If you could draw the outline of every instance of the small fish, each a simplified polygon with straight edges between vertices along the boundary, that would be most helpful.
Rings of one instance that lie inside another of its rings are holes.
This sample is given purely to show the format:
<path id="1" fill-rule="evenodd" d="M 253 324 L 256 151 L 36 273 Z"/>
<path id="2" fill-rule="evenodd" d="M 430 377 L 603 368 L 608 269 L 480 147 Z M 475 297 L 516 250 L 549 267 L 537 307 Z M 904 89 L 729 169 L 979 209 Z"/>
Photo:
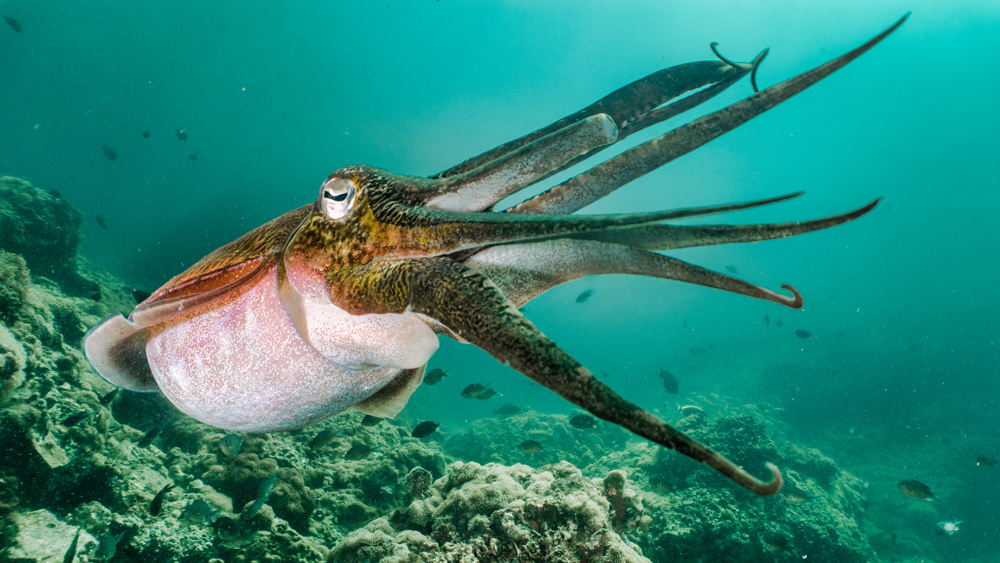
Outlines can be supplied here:
<path id="1" fill-rule="evenodd" d="M 188 136 L 185 131 L 184 129 L 179 129 L 174 132 L 180 141 L 186 141 Z"/>
<path id="2" fill-rule="evenodd" d="M 143 302 L 148 299 L 151 295 L 151 293 L 139 289 L 133 288 L 131 291 L 133 297 L 138 304 Z"/>
<path id="3" fill-rule="evenodd" d="M 175 487 L 175 485 L 171 483 L 166 485 L 155 495 L 150 504 L 149 510 L 151 515 L 157 516 L 161 509 L 164 500 L 167 493 Z"/>
<path id="4" fill-rule="evenodd" d="M 428 373 L 424 378 L 424 383 L 428 385 L 434 385 L 440 382 L 444 377 L 448 375 L 448 371 L 443 370 L 439 368 L 435 368 Z"/>
<path id="5" fill-rule="evenodd" d="M 2 16 L 5 21 L 15 32 L 20 33 L 22 32 L 22 28 L 20 24 L 14 18 L 7 16 Z"/>
<path id="6" fill-rule="evenodd" d="M 960 530 L 959 525 L 962 521 L 941 521 L 936 524 L 935 531 L 936 535 L 952 535 Z"/>
<path id="7" fill-rule="evenodd" d="M 791 546 L 788 538 L 778 533 L 769 531 L 764 531 L 759 534 L 759 537 L 764 547 L 773 552 L 791 552 Z"/>
<path id="8" fill-rule="evenodd" d="M 182 512 L 180 518 L 183 521 L 190 524 L 195 524 L 214 523 L 222 510 L 215 509 L 203 500 L 198 499 L 191 502 Z"/>
<path id="9" fill-rule="evenodd" d="M 222 518 L 216 523 L 217 535 L 221 541 L 220 546 L 230 549 L 242 549 L 251 543 L 257 536 L 258 530 L 247 533 L 241 529 L 239 523 L 231 518 Z"/>
<path id="10" fill-rule="evenodd" d="M 49 189 L 48 192 L 53 198 L 58 199 L 62 199 L 61 192 L 55 189 Z"/>
<path id="11" fill-rule="evenodd" d="M 911 497 L 921 499 L 931 500 L 936 498 L 927 485 L 921 482 L 914 480 L 905 480 L 898 483 L 898 488 L 905 494 Z"/>
<path id="12" fill-rule="evenodd" d="M 783 321 L 780 319 L 779 318 L 776 322 L 776 326 L 780 328 L 781 327 L 783 326 Z"/>
<path id="13" fill-rule="evenodd" d="M 240 517 L 243 521 L 249 520 L 255 517 L 259 512 L 268 499 L 268 497 L 259 497 L 249 506 L 244 510 Z"/>
<path id="14" fill-rule="evenodd" d="M 801 329 L 797 329 L 795 332 L 795 335 L 800 338 L 804 339 L 808 339 L 812 337 L 812 335 L 809 331 Z"/>
<path id="15" fill-rule="evenodd" d="M 249 534 L 230 540 L 225 540 L 220 542 L 219 546 L 229 549 L 242 549 L 251 543 L 258 536 L 258 530 L 255 530 Z"/>
<path id="16" fill-rule="evenodd" d="M 75 558 L 77 550 L 79 537 L 82 530 L 82 526 L 78 528 L 78 529 L 67 551 L 64 556 L 63 563 L 72 563 Z"/>
<path id="17" fill-rule="evenodd" d="M 98 414 L 99 410 L 96 409 L 91 411 L 82 411 L 68 417 L 62 421 L 62 425 L 68 427 L 72 427 Z"/>
<path id="18" fill-rule="evenodd" d="M 249 520 L 255 517 L 269 498 L 272 491 L 277 480 L 277 472 L 270 477 L 263 480 L 258 486 L 257 493 L 257 497 L 253 503 L 245 509 L 241 515 L 241 520 Z"/>
<path id="19" fill-rule="evenodd" d="M 106 405 L 110 404 L 117 395 L 122 388 L 116 388 L 101 397 L 99 401 L 101 405 Z"/>
<path id="20" fill-rule="evenodd" d="M 575 416 L 570 419 L 570 424 L 575 427 L 579 429 L 589 429 L 593 428 L 597 426 L 597 420 L 590 416 L 581 414 Z"/>
<path id="21" fill-rule="evenodd" d="M 138 447 L 146 447 L 152 444 L 156 437 L 167 427 L 176 420 L 174 417 L 168 417 L 163 420 L 146 433 L 138 443 Z"/>
<path id="22" fill-rule="evenodd" d="M 492 389 L 486 389 L 475 397 L 478 400 L 487 400 L 492 398 L 496 396 L 502 396 L 500 393 Z"/>
<path id="23" fill-rule="evenodd" d="M 976 466 L 981 466 L 992 467 L 998 465 L 998 460 L 993 456 L 988 454 L 985 454 L 977 456 L 976 461 Z"/>
<path id="24" fill-rule="evenodd" d="M 477 398 L 489 389 L 487 389 L 488 384 L 484 385 L 476 383 L 468 385 L 461 393 L 462 398 L 470 399 Z"/>
<path id="25" fill-rule="evenodd" d="M 769 326 L 770 322 L 770 319 L 768 315 L 766 313 L 764 316 L 765 325 L 768 326 Z"/>
<path id="26" fill-rule="evenodd" d="M 102 541 L 94 551 L 93 558 L 106 561 L 112 559 L 115 555 L 117 546 L 125 534 L 124 531 L 116 535 L 109 535 Z"/>
<path id="27" fill-rule="evenodd" d="M 540 452 L 543 448 L 542 444 L 534 440 L 526 440 L 517 447 L 523 452 L 531 454 Z"/>
<path id="28" fill-rule="evenodd" d="M 192 153 L 188 157 L 189 160 L 194 161 L 198 160 L 198 156 L 197 155 Z"/>
<path id="29" fill-rule="evenodd" d="M 108 230 L 108 226 L 106 221 L 101 215 L 97 214 L 95 214 L 95 220 L 100 227 L 104 230 Z"/>
<path id="30" fill-rule="evenodd" d="M 361 421 L 361 425 L 365 427 L 372 427 L 378 425 L 383 419 L 383 418 L 370 415 L 365 415 Z"/>
<path id="31" fill-rule="evenodd" d="M 678 404 L 678 410 L 686 417 L 691 416 L 695 416 L 707 418 L 705 411 L 701 408 L 697 406 L 693 405 L 686 405 L 682 406 Z"/>
<path id="32" fill-rule="evenodd" d="M 309 445 L 310 449 L 317 450 L 323 448 L 331 442 L 338 434 L 331 428 L 327 428 L 316 435 Z"/>
<path id="33" fill-rule="evenodd" d="M 144 138 L 150 138 L 151 135 L 151 131 L 147 129 L 147 130 L 142 131 L 141 136 Z"/>
<path id="34" fill-rule="evenodd" d="M 269 498 L 270 495 L 278 479 L 277 473 L 272 474 L 274 475 L 264 479 L 258 486 L 257 491 L 257 498 Z"/>
<path id="35" fill-rule="evenodd" d="M 691 347 L 690 349 L 689 347 L 689 352 L 695 354 L 702 354 L 707 352 L 706 348 L 700 347 Z"/>
<path id="36" fill-rule="evenodd" d="M 610 376 L 611 375 L 607 372 L 602 371 L 599 376 L 603 379 L 609 378 Z"/>
<path id="37" fill-rule="evenodd" d="M 103 154 L 110 160 L 115 161 L 118 157 L 116 151 L 109 146 L 105 144 L 102 148 Z"/>
<path id="38" fill-rule="evenodd" d="M 671 394 L 677 394 L 679 389 L 679 385 L 675 376 L 661 367 L 659 369 L 659 377 L 661 380 L 666 391 Z"/>
<path id="39" fill-rule="evenodd" d="M 792 483 L 788 483 L 786 482 L 779 492 L 780 496 L 789 502 L 794 503 L 801 503 L 809 501 L 815 498 L 796 486 Z"/>
<path id="40" fill-rule="evenodd" d="M 231 433 L 220 439 L 220 449 L 224 455 L 230 458 L 236 457 L 240 451 L 243 443 L 241 438 L 236 433 Z"/>
<path id="41" fill-rule="evenodd" d="M 417 425 L 412 431 L 411 436 L 417 438 L 423 438 L 435 432 L 440 426 L 439 424 L 432 421 L 424 421 Z"/>
<path id="42" fill-rule="evenodd" d="M 737 274 L 739 273 L 736 267 L 735 266 L 730 264 L 731 265 L 726 265 L 725 268 L 726 270 L 733 274 Z"/>
<path id="43" fill-rule="evenodd" d="M 577 296 L 575 300 L 576 303 L 582 303 L 587 301 L 592 295 L 594 291 L 593 289 L 589 289 L 584 291 Z"/>
<path id="44" fill-rule="evenodd" d="M 219 539 L 226 541 L 238 538 L 241 534 L 240 526 L 238 521 L 229 517 L 223 516 L 218 519 L 215 526 Z"/>
<path id="45" fill-rule="evenodd" d="M 372 451 L 372 448 L 364 444 L 354 444 L 344 455 L 345 460 L 358 460 L 366 458 Z"/>
<path id="46" fill-rule="evenodd" d="M 512 404 L 506 404 L 494 410 L 494 414 L 501 415 L 513 415 L 518 413 L 522 411 L 522 408 L 516 405 Z"/>

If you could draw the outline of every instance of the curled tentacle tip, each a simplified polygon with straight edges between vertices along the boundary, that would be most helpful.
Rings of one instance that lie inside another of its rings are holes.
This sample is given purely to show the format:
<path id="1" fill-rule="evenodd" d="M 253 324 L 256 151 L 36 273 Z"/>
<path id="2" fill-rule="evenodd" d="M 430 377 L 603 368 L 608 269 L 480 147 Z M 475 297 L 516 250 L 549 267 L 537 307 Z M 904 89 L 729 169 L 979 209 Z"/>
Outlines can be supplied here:
<path id="1" fill-rule="evenodd" d="M 798 309 L 802 307 L 804 303 L 801 293 L 789 284 L 782 284 L 780 288 L 790 291 L 793 295 L 792 299 L 787 300 L 782 303 L 791 308 Z"/>
<path id="2" fill-rule="evenodd" d="M 775 464 L 768 462 L 765 464 L 772 474 L 772 478 L 770 482 L 762 486 L 759 490 L 753 491 L 761 495 L 772 495 L 778 493 L 781 489 L 783 485 L 783 478 L 781 472 Z"/>
<path id="3" fill-rule="evenodd" d="M 751 63 L 751 84 L 753 89 L 755 93 L 759 91 L 756 81 L 756 77 L 760 64 L 766 57 L 769 52 L 769 48 L 765 48 L 755 57 Z"/>
<path id="4" fill-rule="evenodd" d="M 718 58 L 723 62 L 735 68 L 741 68 L 741 65 L 730 60 L 722 55 L 718 50 L 719 43 L 715 42 L 710 43 L 710 48 L 713 52 L 717 58 Z"/>

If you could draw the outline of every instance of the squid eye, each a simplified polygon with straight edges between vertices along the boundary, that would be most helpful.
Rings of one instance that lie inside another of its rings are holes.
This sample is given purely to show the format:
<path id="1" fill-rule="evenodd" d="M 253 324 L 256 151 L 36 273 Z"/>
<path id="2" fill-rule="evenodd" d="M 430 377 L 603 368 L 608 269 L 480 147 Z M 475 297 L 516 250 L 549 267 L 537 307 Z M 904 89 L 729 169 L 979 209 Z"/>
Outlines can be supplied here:
<path id="1" fill-rule="evenodd" d="M 325 182 L 321 188 L 320 199 L 320 205 L 325 214 L 332 219 L 340 219 L 349 213 L 353 206 L 355 200 L 356 186 L 354 182 L 348 179 L 340 178 L 334 178 Z"/>

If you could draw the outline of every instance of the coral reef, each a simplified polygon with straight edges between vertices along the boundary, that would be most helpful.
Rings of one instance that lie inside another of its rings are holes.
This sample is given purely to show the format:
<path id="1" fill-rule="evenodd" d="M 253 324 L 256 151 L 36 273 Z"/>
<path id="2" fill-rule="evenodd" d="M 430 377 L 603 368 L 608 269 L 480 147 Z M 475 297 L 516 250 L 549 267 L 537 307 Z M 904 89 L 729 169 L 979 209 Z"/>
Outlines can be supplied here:
<path id="1" fill-rule="evenodd" d="M 383 563 L 402 561 L 454 561 L 641 562 L 648 562 L 614 530 L 614 512 L 606 496 L 608 489 L 584 477 L 578 469 L 566 462 L 535 469 L 519 464 L 511 466 L 456 462 L 449 467 L 446 475 L 432 484 L 421 498 L 414 498 L 407 507 L 396 510 L 389 519 L 378 519 L 351 533 L 330 552 L 328 561 L 377 561 Z"/>
<path id="2" fill-rule="evenodd" d="M 33 186 L 28 182 L 14 177 L 4 176 L 0 178 L 0 248 L 22 256 L 36 276 L 43 276 L 58 282 L 67 295 L 87 297 L 97 300 L 101 298 L 100 288 L 96 283 L 81 276 L 77 271 L 76 254 L 82 238 L 79 229 L 83 215 L 56 192 L 47 192 Z"/>
<path id="3" fill-rule="evenodd" d="M 501 418 L 487 418 L 473 421 L 464 429 L 448 438 L 445 445 L 449 454 L 459 459 L 483 463 L 492 462 L 510 465 L 520 463 L 536 466 L 555 463 L 565 460 L 579 467 L 585 467 L 601 459 L 609 451 L 623 448 L 629 438 L 629 433 L 617 426 L 600 420 L 595 428 L 581 429 L 573 427 L 569 422 L 571 416 L 543 414 L 527 410 L 518 414 Z M 543 449 L 535 453 L 527 453 L 520 450 L 518 446 L 526 440 L 535 440 L 542 444 Z"/>

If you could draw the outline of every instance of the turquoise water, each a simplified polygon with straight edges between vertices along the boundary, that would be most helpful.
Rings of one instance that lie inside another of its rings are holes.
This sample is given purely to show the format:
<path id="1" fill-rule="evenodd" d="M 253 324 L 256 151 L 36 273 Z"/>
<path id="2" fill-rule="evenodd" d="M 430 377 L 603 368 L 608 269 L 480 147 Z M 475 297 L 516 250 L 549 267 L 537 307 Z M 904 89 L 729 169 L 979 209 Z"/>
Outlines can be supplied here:
<path id="1" fill-rule="evenodd" d="M 867 40 L 909 10 L 914 14 L 893 36 L 830 78 L 759 118 L 585 209 L 584 213 L 634 212 L 741 201 L 806 190 L 804 198 L 723 218 L 734 223 L 802 220 L 839 213 L 884 197 L 875 211 L 851 224 L 786 240 L 681 251 L 672 255 L 718 271 L 733 265 L 741 278 L 772 289 L 791 282 L 806 298 L 802 311 L 664 280 L 619 276 L 583 279 L 555 288 L 530 304 L 525 314 L 556 342 L 622 394 L 667 417 L 678 401 L 720 393 L 747 403 L 779 404 L 795 438 L 809 441 L 875 487 L 910 478 L 948 483 L 940 518 L 963 519 L 963 530 L 928 555 L 942 561 L 987 560 L 1000 528 L 998 475 L 973 468 L 977 454 L 1000 455 L 996 290 L 1000 169 L 995 165 L 1000 75 L 992 70 L 1000 8 L 995 2 L 710 2 L 459 2 L 447 0 L 379 3 L 77 2 L 0 2 L 0 12 L 21 22 L 22 34 L 0 25 L 0 172 L 59 192 L 85 214 L 83 257 L 131 284 L 153 290 L 210 251 L 283 212 L 313 200 L 322 179 L 341 166 L 363 162 L 401 174 L 429 175 L 574 112 L 624 84 L 667 66 L 711 58 L 711 40 L 730 58 L 746 61 L 764 47 L 772 49 L 757 78 L 762 89 L 807 70 Z M 429 366 L 451 369 L 451 378 L 414 394 L 406 416 L 456 425 L 489 415 L 499 404 L 462 400 L 457 395 L 467 384 L 491 382 L 509 400 L 545 413 L 574 413 L 569 404 L 474 349 L 445 340 Z M 626 140 L 628 147 L 753 93 L 746 79 L 702 107 Z M 682 394 L 668 397 L 655 374 L 660 366 L 678 375 Z M 882 528 L 890 530 L 894 504 L 872 509 Z M 603 155 L 547 182 L 546 186 L 605 159 Z M 595 292 L 584 304 L 573 301 L 585 288 Z M 104 158 L 104 145 L 114 148 L 117 160 Z M 812 339 L 795 338 L 795 329 L 809 330 Z"/>

